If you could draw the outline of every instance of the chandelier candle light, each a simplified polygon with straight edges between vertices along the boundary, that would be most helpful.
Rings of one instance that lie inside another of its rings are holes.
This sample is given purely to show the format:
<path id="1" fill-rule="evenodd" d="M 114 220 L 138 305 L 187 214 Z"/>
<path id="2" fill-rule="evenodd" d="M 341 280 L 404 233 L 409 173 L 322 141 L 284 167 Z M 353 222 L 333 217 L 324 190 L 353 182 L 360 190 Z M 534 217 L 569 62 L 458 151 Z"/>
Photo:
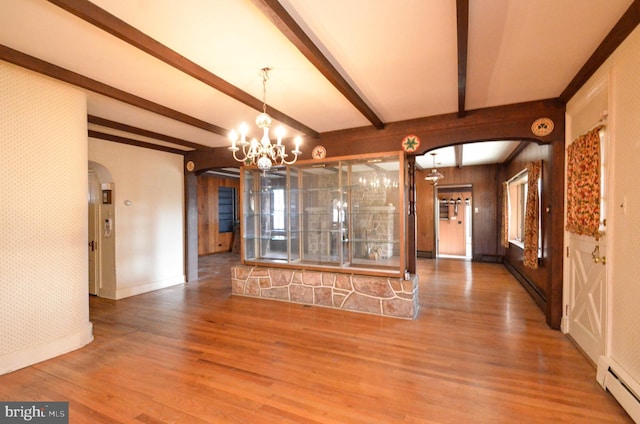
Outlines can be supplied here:
<path id="1" fill-rule="evenodd" d="M 264 131 L 260 142 L 255 137 L 249 142 L 246 138 L 248 131 L 248 126 L 245 122 L 241 124 L 238 131 L 232 130 L 229 134 L 229 138 L 233 145 L 228 149 L 232 151 L 235 160 L 247 164 L 253 164 L 257 165 L 259 169 L 264 171 L 268 170 L 273 166 L 290 165 L 296 162 L 298 156 L 302 153 L 299 148 L 302 140 L 300 136 L 296 136 L 294 140 L 295 148 L 291 153 L 295 156 L 291 160 L 287 161 L 288 155 L 282 141 L 285 131 L 284 127 L 280 125 L 275 129 L 276 141 L 276 145 L 272 144 L 269 135 L 269 130 L 273 119 L 266 112 L 266 87 L 268 79 L 268 73 L 272 68 L 266 67 L 261 69 L 263 84 L 263 110 L 256 118 L 255 124 Z M 244 157 L 237 157 L 237 151 L 242 150 Z"/>

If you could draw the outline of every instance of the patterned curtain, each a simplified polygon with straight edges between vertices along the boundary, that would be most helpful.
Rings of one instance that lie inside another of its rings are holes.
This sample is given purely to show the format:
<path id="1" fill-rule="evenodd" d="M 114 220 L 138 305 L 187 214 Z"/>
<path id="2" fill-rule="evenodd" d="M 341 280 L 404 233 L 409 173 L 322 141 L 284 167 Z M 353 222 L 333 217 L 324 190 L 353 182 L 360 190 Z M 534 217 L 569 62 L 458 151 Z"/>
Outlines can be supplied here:
<path id="1" fill-rule="evenodd" d="M 503 182 L 503 190 L 502 213 L 502 232 L 501 243 L 502 247 L 509 248 L 509 207 L 508 186 L 508 182 Z"/>
<path id="2" fill-rule="evenodd" d="M 540 178 L 542 165 L 541 161 L 532 162 L 527 165 L 528 177 L 528 181 L 526 205 L 526 211 L 524 227 L 524 251 L 523 262 L 524 266 L 533 269 L 538 268 L 539 232 L 539 194 L 538 183 Z"/>
<path id="3" fill-rule="evenodd" d="M 566 227 L 567 231 L 579 235 L 597 236 L 600 223 L 600 141 L 599 131 L 602 127 L 598 127 L 577 138 L 568 148 L 567 171 L 567 222 Z"/>

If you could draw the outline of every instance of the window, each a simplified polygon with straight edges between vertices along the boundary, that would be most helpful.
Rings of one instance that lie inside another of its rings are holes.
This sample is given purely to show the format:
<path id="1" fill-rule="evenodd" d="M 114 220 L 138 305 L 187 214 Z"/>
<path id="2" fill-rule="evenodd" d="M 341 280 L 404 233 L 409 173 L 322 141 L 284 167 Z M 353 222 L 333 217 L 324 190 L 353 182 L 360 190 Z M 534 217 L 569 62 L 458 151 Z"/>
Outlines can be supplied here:
<path id="1" fill-rule="evenodd" d="M 522 244 L 524 240 L 524 219 L 526 211 L 526 198 L 528 190 L 528 172 L 524 171 L 509 182 L 509 240 L 518 244 Z"/>
<path id="2" fill-rule="evenodd" d="M 236 196 L 234 188 L 220 186 L 218 189 L 218 209 L 219 233 L 226 233 L 233 232 L 233 225 L 236 218 Z"/>
<path id="3" fill-rule="evenodd" d="M 528 188 L 528 171 L 524 170 L 508 181 L 508 191 L 509 217 L 508 221 L 509 225 L 508 231 L 509 237 L 509 242 L 524 248 L 525 220 L 527 204 Z M 541 236 L 542 238 L 541 223 L 541 214 L 539 210 L 538 217 L 538 231 L 539 237 L 538 246 L 538 257 L 541 257 L 542 250 Z M 539 198 L 541 198 L 541 180 L 539 177 L 537 186 Z"/>

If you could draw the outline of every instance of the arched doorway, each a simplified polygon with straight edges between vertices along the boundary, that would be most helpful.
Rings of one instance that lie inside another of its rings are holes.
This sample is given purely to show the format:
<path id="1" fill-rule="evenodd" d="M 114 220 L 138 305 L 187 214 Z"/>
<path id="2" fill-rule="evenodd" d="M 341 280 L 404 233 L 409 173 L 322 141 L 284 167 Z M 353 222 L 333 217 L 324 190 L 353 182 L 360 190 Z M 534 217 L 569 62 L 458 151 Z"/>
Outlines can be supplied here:
<path id="1" fill-rule="evenodd" d="M 89 271 L 88 276 L 89 294 L 98 296 L 112 298 L 116 288 L 115 261 L 115 207 L 113 201 L 114 197 L 114 185 L 110 171 L 98 162 L 88 161 L 88 251 Z"/>

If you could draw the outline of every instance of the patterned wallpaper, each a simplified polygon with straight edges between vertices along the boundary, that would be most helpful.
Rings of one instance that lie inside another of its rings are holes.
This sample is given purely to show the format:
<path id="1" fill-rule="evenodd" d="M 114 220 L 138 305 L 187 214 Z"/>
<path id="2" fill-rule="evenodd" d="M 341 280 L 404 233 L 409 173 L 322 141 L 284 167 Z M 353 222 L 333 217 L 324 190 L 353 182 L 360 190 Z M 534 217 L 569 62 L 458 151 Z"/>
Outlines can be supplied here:
<path id="1" fill-rule="evenodd" d="M 90 341 L 90 325 L 88 320 L 87 281 L 87 151 L 86 96 L 79 90 L 15 66 L 0 61 L 0 193 L 3 202 L 0 211 L 0 374 L 3 368 L 3 356 L 18 353 L 27 361 L 30 349 L 42 350 L 42 346 L 89 331 Z"/>

